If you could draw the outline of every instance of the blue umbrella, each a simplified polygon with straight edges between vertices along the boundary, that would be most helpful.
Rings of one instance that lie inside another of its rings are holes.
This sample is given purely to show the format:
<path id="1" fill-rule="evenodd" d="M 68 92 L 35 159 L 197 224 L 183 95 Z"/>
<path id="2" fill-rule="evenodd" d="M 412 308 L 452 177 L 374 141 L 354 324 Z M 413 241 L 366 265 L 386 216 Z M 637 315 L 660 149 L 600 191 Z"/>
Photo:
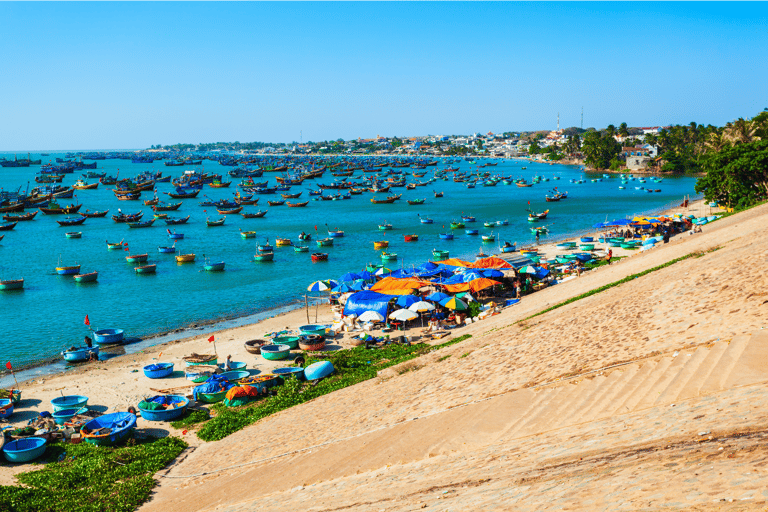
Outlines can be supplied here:
<path id="1" fill-rule="evenodd" d="M 330 288 L 331 288 L 321 281 L 317 281 L 312 283 L 308 286 L 307 290 L 311 292 L 316 292 L 328 290 Z"/>
<path id="2" fill-rule="evenodd" d="M 396 304 L 404 308 L 407 308 L 414 303 L 419 301 L 419 299 L 412 295 L 402 295 L 397 299 Z"/>
<path id="3" fill-rule="evenodd" d="M 369 280 L 374 279 L 374 275 L 367 271 L 364 271 L 359 274 L 359 275 L 361 279 L 365 280 Z"/>
<path id="4" fill-rule="evenodd" d="M 608 223 L 603 222 L 599 222 L 599 223 L 593 225 L 592 227 L 598 229 L 602 228 L 607 227 Z"/>
<path id="5" fill-rule="evenodd" d="M 362 279 L 358 279 L 351 283 L 349 286 L 351 289 L 359 291 L 364 289 L 365 283 Z"/>
<path id="6" fill-rule="evenodd" d="M 426 299 L 435 302 L 439 302 L 445 299 L 450 298 L 450 296 L 444 293 L 440 292 L 434 292 L 426 297 Z"/>
<path id="7" fill-rule="evenodd" d="M 493 269 L 489 269 L 482 272 L 483 277 L 490 278 L 497 278 L 504 277 L 504 273 L 498 270 Z"/>
<path id="8" fill-rule="evenodd" d="M 332 292 L 343 293 L 349 292 L 357 290 L 355 290 L 347 284 L 346 283 L 342 283 L 342 284 L 336 286 L 332 288 Z"/>
<path id="9" fill-rule="evenodd" d="M 631 224 L 632 221 L 628 219 L 618 219 L 605 223 L 605 227 L 612 226 L 623 226 Z"/>
<path id="10" fill-rule="evenodd" d="M 354 281 L 360 278 L 358 274 L 353 272 L 349 272 L 340 277 L 340 281 L 344 282 L 347 281 Z"/>

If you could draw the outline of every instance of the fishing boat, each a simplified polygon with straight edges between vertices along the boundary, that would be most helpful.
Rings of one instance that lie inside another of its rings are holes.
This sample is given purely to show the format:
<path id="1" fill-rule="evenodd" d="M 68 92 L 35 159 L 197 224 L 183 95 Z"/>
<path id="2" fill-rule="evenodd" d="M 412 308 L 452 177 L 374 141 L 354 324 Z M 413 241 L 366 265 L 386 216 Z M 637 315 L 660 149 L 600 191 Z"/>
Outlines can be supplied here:
<path id="1" fill-rule="evenodd" d="M 237 208 L 231 209 L 218 209 L 217 207 L 217 212 L 222 215 L 237 214 L 241 212 L 243 208 L 242 206 L 238 206 Z"/>
<path id="2" fill-rule="evenodd" d="M 184 239 L 184 234 L 182 233 L 177 233 L 174 231 L 173 233 L 169 230 L 167 228 L 168 238 L 171 239 L 177 240 Z"/>
<path id="3" fill-rule="evenodd" d="M 496 221 L 496 225 L 499 226 L 504 226 L 508 225 L 508 220 L 498 220 L 500 221 Z"/>
<path id="4" fill-rule="evenodd" d="M 0 224 L 0 231 L 8 231 L 12 230 L 16 226 L 17 222 L 10 222 L 12 223 Z"/>
<path id="5" fill-rule="evenodd" d="M 388 248 L 389 242 L 387 241 L 374 241 L 373 244 L 375 250 L 385 249 Z"/>
<path id="6" fill-rule="evenodd" d="M 164 246 L 158 247 L 158 252 L 161 253 L 169 254 L 171 253 L 175 253 L 176 249 L 174 244 L 174 246 L 167 247 L 169 246 Z"/>
<path id="7" fill-rule="evenodd" d="M 333 231 L 329 230 L 328 233 L 329 237 L 335 238 L 342 237 L 344 236 L 344 232 L 339 230 Z"/>
<path id="8" fill-rule="evenodd" d="M 98 275 L 98 271 L 93 272 L 84 274 L 78 274 L 74 275 L 74 280 L 79 283 L 88 282 L 93 282 L 97 281 Z"/>
<path id="9" fill-rule="evenodd" d="M 109 211 L 109 210 L 90 212 L 87 209 L 86 212 L 79 212 L 79 216 L 80 215 L 87 218 L 102 218 L 106 216 Z"/>
<path id="10" fill-rule="evenodd" d="M 437 198 L 442 198 L 443 196 L 443 192 L 434 192 L 434 197 Z"/>
<path id="11" fill-rule="evenodd" d="M 541 234 L 545 234 L 548 233 L 548 228 L 546 227 L 534 227 L 530 228 L 531 233 L 535 234 L 537 233 Z"/>
<path id="12" fill-rule="evenodd" d="M 204 270 L 207 271 L 224 271 L 225 267 L 225 262 L 206 262 L 204 265 Z"/>
<path id="13" fill-rule="evenodd" d="M 166 204 L 167 203 L 158 203 L 152 206 L 153 211 L 174 211 L 179 209 L 183 203 L 180 200 L 179 202 Z"/>
<path id="14" fill-rule="evenodd" d="M 128 263 L 143 263 L 147 261 L 148 259 L 148 255 L 149 254 L 145 253 L 144 254 L 130 255 L 126 256 L 125 258 Z"/>
<path id="15" fill-rule="evenodd" d="M 271 246 L 267 240 L 265 243 L 261 243 L 257 245 L 257 250 L 263 252 L 271 252 L 275 249 L 272 245 Z"/>
<path id="16" fill-rule="evenodd" d="M 155 196 L 153 199 L 144 201 L 144 205 L 150 206 L 154 206 L 159 204 L 160 200 L 159 201 L 159 197 Z"/>
<path id="17" fill-rule="evenodd" d="M 95 182 L 90 184 L 83 180 L 77 180 L 72 186 L 73 189 L 78 190 L 90 190 L 98 188 L 99 182 Z"/>
<path id="18" fill-rule="evenodd" d="M 294 251 L 297 252 L 307 252 L 309 251 L 309 247 L 305 245 L 294 245 Z"/>
<path id="19" fill-rule="evenodd" d="M 407 200 L 407 203 L 410 205 L 422 205 L 425 203 L 425 199 L 417 199 L 415 200 Z"/>
<path id="20" fill-rule="evenodd" d="M 250 238 L 255 238 L 257 233 L 256 231 L 244 231 L 240 230 L 240 236 L 245 239 Z"/>
<path id="21" fill-rule="evenodd" d="M 455 221 L 450 223 L 450 229 L 461 229 L 465 227 L 465 225 L 463 222 L 459 222 Z"/>
<path id="22" fill-rule="evenodd" d="M 311 260 L 314 262 L 323 261 L 327 261 L 328 259 L 328 253 L 313 253 L 311 256 Z"/>
<path id="23" fill-rule="evenodd" d="M 449 258 L 449 251 L 445 250 L 441 250 L 433 249 L 432 253 L 434 261 L 441 261 L 445 260 Z"/>
<path id="24" fill-rule="evenodd" d="M 291 207 L 306 207 L 309 203 L 309 201 L 304 201 L 306 202 L 294 203 L 286 202 L 286 206 Z"/>
<path id="25" fill-rule="evenodd" d="M 487 235 L 482 235 L 482 240 L 484 243 L 488 243 L 496 241 L 495 240 L 495 235 L 491 234 Z"/>
<path id="26" fill-rule="evenodd" d="M 298 235 L 298 239 L 301 241 L 309 241 L 312 239 L 312 235 L 307 233 L 302 232 L 302 233 Z"/>
<path id="27" fill-rule="evenodd" d="M 36 210 L 26 214 L 9 214 L 3 215 L 3 219 L 7 221 L 19 222 L 20 221 L 32 221 L 39 211 Z"/>
<path id="28" fill-rule="evenodd" d="M 180 264 L 183 263 L 187 263 L 194 262 L 195 260 L 195 254 L 179 254 L 175 256 L 175 258 L 176 262 Z"/>
<path id="29" fill-rule="evenodd" d="M 72 362 L 80 362 L 93 359 L 97 360 L 99 353 L 99 347 L 73 347 L 62 352 L 62 355 L 65 361 Z"/>
<path id="30" fill-rule="evenodd" d="M 389 204 L 393 203 L 397 199 L 393 197 L 390 197 L 390 198 L 379 200 L 372 198 L 369 200 L 374 204 Z"/>
<path id="31" fill-rule="evenodd" d="M 82 237 L 82 232 L 68 232 L 66 233 L 65 234 L 66 238 L 71 239 L 78 239 Z"/>
<path id="32" fill-rule="evenodd" d="M 186 224 L 190 218 L 190 215 L 186 216 L 188 217 L 182 218 L 165 218 L 163 219 L 167 226 L 168 225 L 177 225 Z"/>
<path id="33" fill-rule="evenodd" d="M 329 246 L 333 246 L 334 240 L 333 242 L 333 238 L 325 238 L 323 239 L 318 239 L 316 242 L 319 247 Z"/>
<path id="34" fill-rule="evenodd" d="M 404 235 L 404 241 L 407 242 L 411 242 L 418 241 L 419 237 L 417 234 L 412 234 L 408 235 Z"/>
<path id="35" fill-rule="evenodd" d="M 121 212 L 117 215 L 112 216 L 113 221 L 117 223 L 121 223 L 138 222 L 143 216 L 143 212 L 140 211 L 134 214 L 125 214 Z"/>
<path id="36" fill-rule="evenodd" d="M 268 210 L 264 210 L 266 211 L 261 211 L 254 213 L 242 213 L 240 214 L 244 217 L 242 218 L 261 218 L 265 216 Z"/>
<path id="37" fill-rule="evenodd" d="M 200 193 L 200 189 L 190 191 L 186 191 L 168 192 L 168 196 L 175 199 L 181 199 L 194 198 Z"/>
<path id="38" fill-rule="evenodd" d="M 258 251 L 253 257 L 255 261 L 260 262 L 274 261 L 273 260 L 274 256 L 274 252 L 270 251 Z"/>
<path id="39" fill-rule="evenodd" d="M 130 436 L 135 428 L 137 419 L 136 415 L 128 412 L 117 412 L 100 416 L 88 422 L 82 426 L 80 431 L 82 438 L 87 442 L 99 446 L 112 446 L 120 444 Z"/>
<path id="40" fill-rule="evenodd" d="M 504 253 L 508 253 L 515 252 L 516 248 L 516 244 L 510 244 L 509 242 L 505 242 L 505 244 L 500 246 L 499 248 L 500 252 Z"/>
<path id="41" fill-rule="evenodd" d="M 135 267 L 134 269 L 135 273 L 140 274 L 152 274 L 156 273 L 156 264 L 150 264 L 148 265 L 144 265 Z"/>
<path id="42" fill-rule="evenodd" d="M 218 181 L 215 180 L 207 184 L 213 188 L 227 188 L 231 185 L 231 181 L 226 182 Z"/>
<path id="43" fill-rule="evenodd" d="M 82 204 L 75 205 L 71 205 L 64 207 L 62 207 L 57 203 L 53 201 L 49 201 L 48 207 L 39 207 L 40 211 L 47 215 L 58 214 L 72 214 L 77 213 L 82 206 Z"/>
<path id="44" fill-rule="evenodd" d="M 454 235 L 450 233 L 440 233 L 439 236 L 440 239 L 445 240 L 452 240 L 454 239 Z"/>
<path id="45" fill-rule="evenodd" d="M 292 244 L 291 240 L 286 238 L 276 238 L 276 246 L 278 247 L 287 246 L 291 246 Z"/>
<path id="46" fill-rule="evenodd" d="M 384 261 L 395 261 L 399 258 L 398 257 L 397 253 L 382 252 L 381 255 L 381 259 Z"/>
<path id="47" fill-rule="evenodd" d="M 14 290 L 23 289 L 24 278 L 16 280 L 0 280 L 0 290 Z"/>
<path id="48" fill-rule="evenodd" d="M 272 201 L 270 201 L 268 200 L 267 202 L 269 206 L 278 206 L 286 204 L 284 200 Z"/>
<path id="49" fill-rule="evenodd" d="M 121 241 L 117 243 L 111 243 L 107 241 L 106 242 L 108 250 L 116 250 L 121 249 L 126 246 L 128 244 L 122 241 Z"/>
<path id="50" fill-rule="evenodd" d="M 79 274 L 81 265 L 77 265 L 69 266 L 62 266 L 56 267 L 56 273 L 59 275 L 74 275 Z"/>
<path id="51" fill-rule="evenodd" d="M 66 218 L 63 220 L 55 220 L 59 225 L 63 227 L 83 224 L 87 217 L 82 217 L 70 218 Z"/>
<path id="52" fill-rule="evenodd" d="M 472 216 L 466 216 L 462 215 L 461 218 L 463 222 L 476 222 L 476 218 Z"/>
<path id="53" fill-rule="evenodd" d="M 133 200 L 137 200 L 140 198 L 141 192 L 139 191 L 133 191 L 131 192 L 127 192 L 119 194 L 115 193 L 116 196 L 118 200 L 126 201 Z"/>
<path id="54" fill-rule="evenodd" d="M 478 230 L 476 229 L 465 229 L 465 234 L 470 235 L 478 235 Z"/>
<path id="55" fill-rule="evenodd" d="M 152 226 L 156 219 L 152 219 L 147 221 L 131 222 L 128 223 L 129 228 L 148 228 Z"/>
<path id="56" fill-rule="evenodd" d="M 496 227 L 496 222 L 485 222 L 484 225 L 484 227 L 489 228 Z"/>

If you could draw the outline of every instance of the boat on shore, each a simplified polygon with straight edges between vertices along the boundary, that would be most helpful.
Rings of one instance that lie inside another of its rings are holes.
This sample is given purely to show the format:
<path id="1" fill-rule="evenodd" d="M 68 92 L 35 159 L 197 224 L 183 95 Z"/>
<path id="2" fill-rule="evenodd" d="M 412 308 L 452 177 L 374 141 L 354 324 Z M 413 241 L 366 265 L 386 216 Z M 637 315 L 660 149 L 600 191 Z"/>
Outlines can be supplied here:
<path id="1" fill-rule="evenodd" d="M 98 360 L 99 350 L 100 350 L 98 346 L 90 347 L 84 346 L 86 347 L 72 347 L 63 351 L 62 352 L 62 356 L 66 362 L 80 362 L 93 359 Z"/>

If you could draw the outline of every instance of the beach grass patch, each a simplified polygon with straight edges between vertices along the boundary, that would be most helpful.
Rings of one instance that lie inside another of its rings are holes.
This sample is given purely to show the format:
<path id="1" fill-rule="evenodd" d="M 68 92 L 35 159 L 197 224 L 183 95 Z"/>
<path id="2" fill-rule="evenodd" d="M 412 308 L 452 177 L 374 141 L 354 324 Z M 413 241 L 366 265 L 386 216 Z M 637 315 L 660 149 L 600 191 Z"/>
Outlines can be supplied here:
<path id="1" fill-rule="evenodd" d="M 433 346 L 421 343 L 408 345 L 390 344 L 380 348 L 368 349 L 364 346 L 324 354 L 322 360 L 310 353 L 306 354 L 306 365 L 323 360 L 332 362 L 335 371 L 332 375 L 315 383 L 299 381 L 293 378 L 286 379 L 285 384 L 277 388 L 273 396 L 266 397 L 240 407 L 227 407 L 222 404 L 215 404 L 211 409 L 216 414 L 197 431 L 197 436 L 204 441 L 217 441 L 270 415 L 332 392 L 345 388 L 376 377 L 379 371 L 465 340 L 472 336 L 467 334 Z M 422 366 L 415 364 L 404 371 L 414 371 Z"/>
<path id="2" fill-rule="evenodd" d="M 205 409 L 189 409 L 177 420 L 171 422 L 171 426 L 177 429 L 185 429 L 202 422 L 207 421 L 210 417 L 209 411 Z"/>
<path id="3" fill-rule="evenodd" d="M 151 490 L 156 484 L 153 475 L 177 457 L 188 445 L 178 437 L 167 437 L 161 439 L 139 440 L 132 446 L 114 448 L 100 447 L 85 443 L 75 444 L 54 443 L 48 446 L 42 460 L 48 464 L 38 469 L 16 475 L 21 486 L 0 486 L 0 510 L 12 512 L 57 512 L 61 511 L 82 512 L 126 512 L 134 510 L 149 497 Z"/>

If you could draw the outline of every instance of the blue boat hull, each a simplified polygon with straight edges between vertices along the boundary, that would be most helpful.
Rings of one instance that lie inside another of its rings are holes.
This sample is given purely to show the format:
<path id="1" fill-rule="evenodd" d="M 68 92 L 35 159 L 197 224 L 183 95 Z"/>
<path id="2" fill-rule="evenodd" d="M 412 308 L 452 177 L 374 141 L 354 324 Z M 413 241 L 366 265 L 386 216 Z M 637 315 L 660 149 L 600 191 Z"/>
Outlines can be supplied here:
<path id="1" fill-rule="evenodd" d="M 99 347 L 80 347 L 74 350 L 66 350 L 62 352 L 62 355 L 65 360 L 69 362 L 76 362 L 85 361 L 91 359 L 92 355 L 98 358 L 99 352 Z"/>

